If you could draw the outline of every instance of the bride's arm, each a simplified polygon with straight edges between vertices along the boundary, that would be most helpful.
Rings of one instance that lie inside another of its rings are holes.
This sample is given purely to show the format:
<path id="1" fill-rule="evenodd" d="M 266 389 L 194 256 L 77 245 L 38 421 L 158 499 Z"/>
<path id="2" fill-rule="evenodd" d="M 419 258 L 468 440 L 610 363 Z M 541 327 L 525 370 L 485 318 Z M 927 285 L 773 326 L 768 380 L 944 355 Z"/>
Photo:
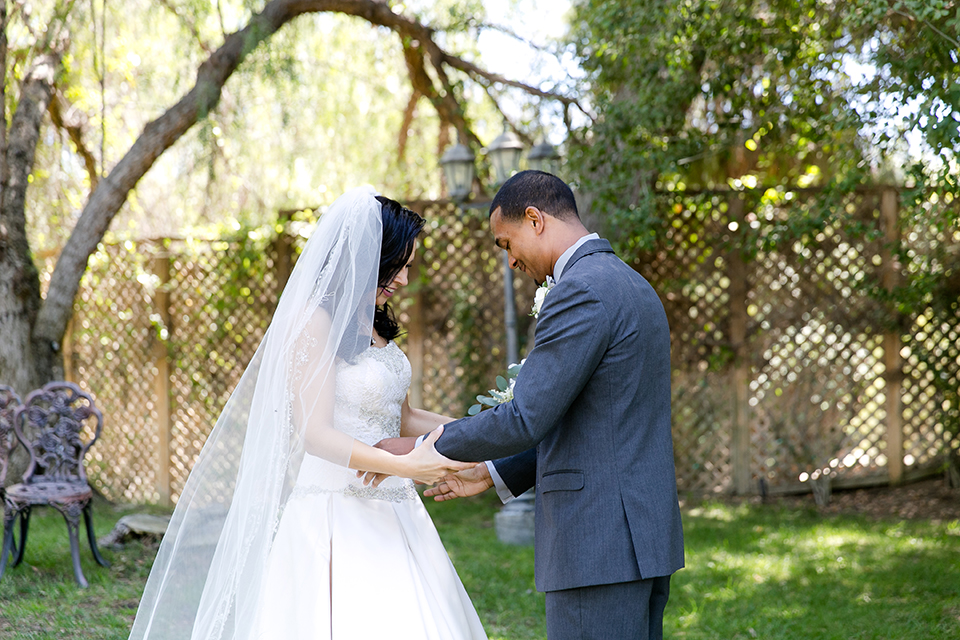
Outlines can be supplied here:
<path id="1" fill-rule="evenodd" d="M 450 474 L 473 467 L 477 463 L 465 463 L 451 460 L 439 454 L 433 445 L 442 433 L 443 427 L 441 426 L 428 434 L 422 445 L 406 455 L 397 456 L 355 440 L 349 466 L 359 471 L 383 475 L 410 478 L 422 484 L 434 484 Z"/>
<path id="2" fill-rule="evenodd" d="M 400 433 L 401 437 L 418 437 L 426 434 L 434 430 L 437 426 L 443 425 L 456 419 L 424 410 L 410 407 L 408 399 L 405 399 L 402 406 L 401 429 Z"/>
<path id="3" fill-rule="evenodd" d="M 424 445 L 407 455 L 397 456 L 365 444 L 334 427 L 334 408 L 336 400 L 336 352 L 330 337 L 331 329 L 330 316 L 322 309 L 317 309 L 295 343 L 293 391 L 293 423 L 301 427 L 305 452 L 339 465 L 358 470 L 410 478 L 426 484 L 434 484 L 447 474 L 473 466 L 448 459 L 438 454 L 432 445 L 443 430 L 437 430 L 424 441 Z"/>
<path id="4" fill-rule="evenodd" d="M 332 324 L 330 316 L 323 308 L 318 308 L 313 313 L 294 343 L 292 376 L 290 381 L 293 424 L 302 440 L 305 452 L 341 466 L 347 466 L 351 457 L 354 438 L 334 428 L 334 410 L 336 399 L 336 341 L 331 339 Z"/>

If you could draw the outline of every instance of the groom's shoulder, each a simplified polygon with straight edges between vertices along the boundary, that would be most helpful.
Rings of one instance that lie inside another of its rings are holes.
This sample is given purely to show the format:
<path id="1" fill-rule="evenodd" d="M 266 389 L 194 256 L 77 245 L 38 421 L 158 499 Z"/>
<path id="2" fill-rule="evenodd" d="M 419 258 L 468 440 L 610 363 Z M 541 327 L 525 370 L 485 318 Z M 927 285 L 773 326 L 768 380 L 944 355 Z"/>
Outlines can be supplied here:
<path id="1" fill-rule="evenodd" d="M 567 284 L 588 290 L 608 307 L 629 307 L 648 304 L 655 299 L 659 303 L 659 298 L 652 286 L 639 272 L 622 260 L 613 251 L 597 251 L 583 256 L 562 276 L 561 281 L 570 280 Z"/>
<path id="2" fill-rule="evenodd" d="M 568 269 L 571 276 L 581 279 L 588 283 L 602 285 L 606 284 L 614 286 L 626 280 L 645 281 L 641 275 L 615 254 L 608 241 L 601 239 L 584 244 L 584 251 Z"/>

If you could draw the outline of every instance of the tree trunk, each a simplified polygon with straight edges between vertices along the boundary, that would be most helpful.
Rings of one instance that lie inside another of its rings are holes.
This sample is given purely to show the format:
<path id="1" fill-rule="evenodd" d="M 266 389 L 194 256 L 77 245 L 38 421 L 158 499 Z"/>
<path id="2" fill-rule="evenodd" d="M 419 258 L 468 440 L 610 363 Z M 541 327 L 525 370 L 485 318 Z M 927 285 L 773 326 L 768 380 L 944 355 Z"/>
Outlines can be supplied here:
<path id="1" fill-rule="evenodd" d="M 11 122 L 3 169 L 5 179 L 0 187 L 0 382 L 12 386 L 22 398 L 31 390 L 58 376 L 54 369 L 42 369 L 37 366 L 36 350 L 31 339 L 31 331 L 41 302 L 39 275 L 33 261 L 26 234 L 25 213 L 26 191 L 32 169 L 42 121 L 52 95 L 54 78 L 60 66 L 60 53 L 53 50 L 37 57 L 24 80 L 19 101 Z M 18 447 L 11 455 L 7 477 L 10 483 L 18 481 L 28 462 L 22 449 Z"/>
<path id="2" fill-rule="evenodd" d="M 0 0 L 0 76 L 5 80 L 0 85 L 0 201 L 7 185 L 6 156 L 7 149 L 6 112 L 6 79 L 8 42 L 7 35 L 8 12 L 7 7 L 7 0 Z"/>
<path id="3" fill-rule="evenodd" d="M 55 373 L 48 363 L 45 369 L 37 366 L 36 350 L 31 339 L 31 329 L 37 316 L 40 303 L 40 288 L 39 275 L 33 261 L 26 235 L 25 214 L 26 193 L 42 122 L 52 95 L 54 79 L 60 64 L 60 53 L 51 51 L 37 57 L 23 82 L 20 98 L 11 121 L 6 158 L 7 181 L 0 195 L 0 336 L 0 380 L 12 386 L 22 395 L 52 378 Z"/>

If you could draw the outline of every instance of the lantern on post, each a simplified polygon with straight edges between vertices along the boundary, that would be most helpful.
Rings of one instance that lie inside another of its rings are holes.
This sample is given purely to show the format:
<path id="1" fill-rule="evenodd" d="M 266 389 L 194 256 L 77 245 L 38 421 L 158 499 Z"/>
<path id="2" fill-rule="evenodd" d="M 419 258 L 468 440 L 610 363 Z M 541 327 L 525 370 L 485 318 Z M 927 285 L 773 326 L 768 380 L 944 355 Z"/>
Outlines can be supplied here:
<path id="1" fill-rule="evenodd" d="M 558 173 L 559 167 L 560 156 L 556 148 L 548 142 L 544 140 L 532 148 L 527 156 L 527 161 L 530 169 L 542 171 L 555 175 Z"/>
<path id="2" fill-rule="evenodd" d="M 496 185 L 501 185 L 519 169 L 520 161 L 523 150 L 523 145 L 518 136 L 511 131 L 506 130 L 493 141 L 488 148 L 487 155 L 494 169 Z"/>
<path id="3" fill-rule="evenodd" d="M 529 491 L 509 503 L 496 517 L 497 537 L 505 543 L 532 545 L 534 528 L 534 502 L 533 493 Z M 457 144 L 447 150 L 440 161 L 446 176 L 447 184 L 451 197 L 458 205 L 458 209 L 477 208 L 481 203 L 463 204 L 471 191 L 474 175 L 474 154 L 464 144 Z M 507 130 L 490 144 L 486 154 L 494 169 L 495 186 L 499 187 L 519 169 L 523 146 L 517 134 Z M 507 364 L 517 363 L 519 357 L 516 308 L 514 302 L 514 289 L 513 274 L 506 251 L 501 251 L 504 273 L 504 316 Z M 553 157 L 558 156 L 551 146 Z"/>
<path id="4" fill-rule="evenodd" d="M 440 163 L 444 171 L 451 199 L 457 202 L 464 202 L 471 192 L 475 171 L 475 157 L 472 151 L 465 144 L 459 143 L 449 148 L 440 159 Z"/>

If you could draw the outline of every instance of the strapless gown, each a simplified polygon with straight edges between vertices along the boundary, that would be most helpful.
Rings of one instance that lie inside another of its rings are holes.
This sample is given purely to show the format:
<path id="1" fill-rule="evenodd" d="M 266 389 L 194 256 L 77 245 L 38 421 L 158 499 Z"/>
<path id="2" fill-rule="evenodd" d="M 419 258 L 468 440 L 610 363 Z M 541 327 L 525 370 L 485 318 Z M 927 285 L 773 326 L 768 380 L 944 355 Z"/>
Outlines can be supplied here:
<path id="1" fill-rule="evenodd" d="M 411 479 L 389 478 L 376 488 L 363 486 L 351 470 L 307 454 L 277 529 L 261 593 L 254 637 L 281 640 L 473 640 L 486 638 L 483 627 Z M 402 405 L 410 383 L 410 365 L 401 350 L 392 341 L 384 348 L 370 347 L 353 362 L 338 365 L 334 420 L 337 428 L 368 444 L 399 435 Z"/>

